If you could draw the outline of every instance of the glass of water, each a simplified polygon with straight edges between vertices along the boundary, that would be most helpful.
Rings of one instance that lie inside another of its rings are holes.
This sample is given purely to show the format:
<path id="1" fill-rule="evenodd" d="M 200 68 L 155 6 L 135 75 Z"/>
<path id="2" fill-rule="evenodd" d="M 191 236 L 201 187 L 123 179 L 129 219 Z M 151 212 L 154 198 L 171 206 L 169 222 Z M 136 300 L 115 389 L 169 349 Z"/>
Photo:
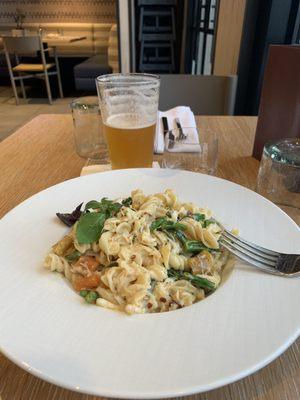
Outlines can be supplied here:
<path id="1" fill-rule="evenodd" d="M 163 158 L 160 164 L 162 168 L 180 169 L 193 171 L 211 175 L 215 175 L 218 161 L 218 137 L 214 131 L 207 129 L 199 131 L 196 127 L 183 127 L 179 129 L 174 129 L 167 132 L 165 138 L 165 151 L 163 155 Z"/>
<path id="2" fill-rule="evenodd" d="M 257 180 L 257 192 L 275 203 L 279 205 L 300 208 L 300 138 L 292 138 L 267 142 L 264 148 Z"/>
<path id="3" fill-rule="evenodd" d="M 97 96 L 90 96 L 76 99 L 70 103 L 74 126 L 74 135 L 76 150 L 78 155 L 84 158 L 98 160 L 101 158 L 103 152 L 106 148 L 103 132 L 102 123 L 98 100 Z"/>

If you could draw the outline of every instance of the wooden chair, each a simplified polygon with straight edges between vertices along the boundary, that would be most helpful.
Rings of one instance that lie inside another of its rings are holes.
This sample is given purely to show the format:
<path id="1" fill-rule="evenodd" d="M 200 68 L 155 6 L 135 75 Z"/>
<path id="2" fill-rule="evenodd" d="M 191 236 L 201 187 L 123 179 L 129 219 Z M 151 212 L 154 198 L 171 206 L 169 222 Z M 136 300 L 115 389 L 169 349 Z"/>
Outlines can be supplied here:
<path id="1" fill-rule="evenodd" d="M 20 83 L 23 97 L 25 100 L 26 96 L 23 80 L 31 78 L 41 78 L 45 80 L 46 87 L 49 103 L 52 104 L 52 95 L 48 76 L 57 75 L 60 97 L 63 98 L 63 93 L 58 60 L 55 47 L 53 48 L 44 48 L 41 37 L 39 36 L 15 37 L 7 37 L 9 36 L 3 38 L 4 50 L 8 67 L 11 82 L 14 94 L 16 100 L 16 104 L 19 104 L 19 100 L 16 85 L 16 81 L 20 81 Z M 38 64 L 20 63 L 19 55 L 27 55 L 34 54 L 36 55 L 39 50 L 42 63 Z M 53 49 L 55 63 L 47 63 L 46 61 L 45 52 L 48 52 Z M 10 57 L 10 53 L 15 56 L 16 65 L 12 68 Z M 14 72 L 19 75 L 15 77 Z"/>
<path id="2" fill-rule="evenodd" d="M 190 106 L 193 112 L 198 115 L 233 115 L 236 95 L 237 80 L 237 76 L 227 76 L 197 75 L 170 74 L 168 75 L 161 75 L 161 80 L 159 104 L 159 109 L 163 111 L 174 107 L 180 105 Z"/>

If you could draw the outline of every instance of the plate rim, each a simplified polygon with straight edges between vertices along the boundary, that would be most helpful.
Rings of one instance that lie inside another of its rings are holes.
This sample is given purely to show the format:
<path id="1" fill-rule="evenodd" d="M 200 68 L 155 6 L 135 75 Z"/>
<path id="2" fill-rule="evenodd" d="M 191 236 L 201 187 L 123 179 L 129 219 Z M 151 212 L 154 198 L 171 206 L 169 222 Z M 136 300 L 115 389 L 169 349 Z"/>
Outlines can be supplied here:
<path id="1" fill-rule="evenodd" d="M 4 219 L 12 212 L 18 207 L 24 205 L 28 201 L 30 201 L 33 197 L 38 196 L 56 187 L 63 186 L 64 184 L 79 180 L 87 180 L 94 176 L 102 174 L 126 173 L 130 172 L 141 171 L 155 171 L 155 172 L 168 170 L 164 168 L 130 168 L 128 169 L 112 170 L 94 173 L 86 175 L 74 177 L 50 186 L 42 190 L 35 193 L 18 204 L 5 213 L 0 219 L 0 221 Z M 172 169 L 171 171 L 178 173 L 190 174 L 195 175 L 199 175 L 225 182 L 252 193 L 267 202 L 269 206 L 274 207 L 287 217 L 300 232 L 300 228 L 296 222 L 284 211 L 278 206 L 270 200 L 253 190 L 247 187 L 242 185 L 220 177 L 215 176 L 197 172 L 184 170 Z"/>
<path id="2" fill-rule="evenodd" d="M 0 349 L 1 353 L 20 368 L 40 379 L 44 380 L 50 383 L 66 389 L 81 393 L 112 398 L 133 399 L 154 399 L 193 395 L 199 393 L 207 392 L 235 382 L 260 370 L 273 361 L 291 346 L 297 339 L 300 334 L 300 325 L 298 330 L 274 352 L 266 357 L 258 363 L 242 371 L 238 374 L 231 375 L 226 378 L 220 379 L 212 383 L 205 386 L 195 386 L 181 389 L 180 391 L 171 389 L 158 392 L 153 394 L 149 393 L 139 393 L 134 394 L 125 392 L 121 393 L 114 389 L 109 391 L 105 390 L 96 391 L 85 388 L 79 388 L 70 384 L 66 383 L 59 379 L 55 379 L 39 370 L 29 365 L 25 365 L 23 361 L 19 359 L 11 352 L 6 351 L 1 344 Z M 135 169 L 107 171 L 80 177 L 77 177 L 55 184 L 36 193 L 24 200 L 4 214 L 0 220 L 5 220 L 16 209 L 31 201 L 35 197 L 40 196 L 56 187 L 63 186 L 67 183 L 69 184 L 75 181 L 80 181 L 80 178 L 87 180 L 92 176 L 102 174 L 128 173 L 134 171 L 153 171 L 152 167 L 151 168 Z M 182 173 L 182 172 L 195 175 L 204 175 L 215 180 L 224 181 L 241 189 L 251 192 L 255 195 L 260 197 L 270 205 L 280 211 L 296 228 L 300 229 L 295 221 L 274 203 L 252 190 L 246 187 L 222 178 L 212 176 L 191 171 L 173 170 L 173 171 Z"/>
<path id="3" fill-rule="evenodd" d="M 139 400 L 162 399 L 178 397 L 182 397 L 199 394 L 212 391 L 236 382 L 253 374 L 259 371 L 271 363 L 282 354 L 296 341 L 300 334 L 300 328 L 290 340 L 286 342 L 275 352 L 268 357 L 267 357 L 258 364 L 244 370 L 239 374 L 230 376 L 227 378 L 220 379 L 211 384 L 204 386 L 196 386 L 191 389 L 181 389 L 181 391 L 174 391 L 170 390 L 152 394 L 148 393 L 142 394 L 135 394 L 123 392 L 123 394 L 115 390 L 105 391 L 98 391 L 90 390 L 62 382 L 62 381 L 53 379 L 52 377 L 29 365 L 26 365 L 7 352 L 0 345 L 0 350 L 3 355 L 23 370 L 40 379 L 56 386 L 76 392 L 88 395 L 118 399 L 118 398 L 126 400 L 134 399 Z"/>

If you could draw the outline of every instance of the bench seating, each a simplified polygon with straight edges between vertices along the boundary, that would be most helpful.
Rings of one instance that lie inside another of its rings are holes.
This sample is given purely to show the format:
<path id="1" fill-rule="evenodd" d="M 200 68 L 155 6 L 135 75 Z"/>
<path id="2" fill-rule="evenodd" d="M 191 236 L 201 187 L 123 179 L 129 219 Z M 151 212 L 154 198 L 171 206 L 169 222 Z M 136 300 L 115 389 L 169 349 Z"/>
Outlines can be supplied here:
<path id="1" fill-rule="evenodd" d="M 25 23 L 22 26 L 30 33 L 38 33 L 39 29 L 42 29 L 43 34 L 58 34 L 68 36 L 85 36 L 86 39 L 69 43 L 64 43 L 56 47 L 61 66 L 72 63 L 77 62 L 78 64 L 74 66 L 74 77 L 76 89 L 83 90 L 96 91 L 95 78 L 100 75 L 119 71 L 118 66 L 118 46 L 117 25 L 109 23 Z M 15 24 L 0 24 L 0 35 L 11 35 L 11 31 L 15 28 Z M 3 55 L 3 61 L 0 56 L 0 70 L 2 77 L 8 76 L 8 71 L 6 67 L 6 63 Z M 78 63 L 80 58 L 85 61 Z M 62 75 L 65 74 L 62 67 Z"/>
<path id="2" fill-rule="evenodd" d="M 70 43 L 64 43 L 56 47 L 59 57 L 90 57 L 94 55 L 107 54 L 108 44 L 111 27 L 115 24 L 109 23 L 24 23 L 22 27 L 32 33 L 38 33 L 39 29 L 42 29 L 43 33 L 50 34 L 58 34 L 68 36 L 85 36 L 87 39 L 76 42 Z M 11 23 L 12 24 L 0 24 L 0 36 L 11 35 L 12 29 L 15 29 L 15 24 Z"/>
<path id="3" fill-rule="evenodd" d="M 99 75 L 107 74 L 112 72 L 112 68 L 108 64 L 108 60 L 106 56 L 102 55 L 98 55 L 92 57 L 81 63 L 75 66 L 73 70 L 74 72 L 75 86 L 77 90 L 96 91 L 95 80 Z"/>

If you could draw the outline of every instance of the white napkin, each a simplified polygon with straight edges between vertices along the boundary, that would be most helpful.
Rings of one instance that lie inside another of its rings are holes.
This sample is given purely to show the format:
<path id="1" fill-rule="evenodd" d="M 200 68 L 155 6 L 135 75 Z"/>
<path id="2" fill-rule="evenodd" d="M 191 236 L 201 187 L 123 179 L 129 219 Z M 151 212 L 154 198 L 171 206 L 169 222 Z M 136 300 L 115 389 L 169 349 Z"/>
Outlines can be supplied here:
<path id="1" fill-rule="evenodd" d="M 156 133 L 154 147 L 154 152 L 160 154 L 164 152 L 165 147 L 164 130 L 163 131 L 162 116 L 167 117 L 168 120 L 169 130 L 178 128 L 174 119 L 179 118 L 182 128 L 187 127 L 196 128 L 196 123 L 194 115 L 190 108 L 186 106 L 178 106 L 174 108 L 164 112 L 158 111 L 158 117 L 156 129 Z M 186 139 L 181 142 L 177 142 L 173 149 L 167 150 L 174 152 L 191 152 L 200 151 L 200 146 L 188 146 L 187 142 L 188 143 L 192 144 L 199 144 L 199 140 L 198 135 L 196 130 L 189 130 L 187 139 Z M 166 137 L 166 145 L 168 141 L 168 137 Z"/>

